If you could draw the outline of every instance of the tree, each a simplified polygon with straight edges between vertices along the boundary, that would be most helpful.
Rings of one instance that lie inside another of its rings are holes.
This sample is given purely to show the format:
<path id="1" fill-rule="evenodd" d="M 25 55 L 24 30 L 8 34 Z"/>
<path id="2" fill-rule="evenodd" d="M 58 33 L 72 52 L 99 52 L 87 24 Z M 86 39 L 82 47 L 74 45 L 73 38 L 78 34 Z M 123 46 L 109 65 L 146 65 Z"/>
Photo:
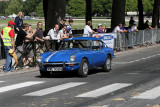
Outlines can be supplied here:
<path id="1" fill-rule="evenodd" d="M 44 16 L 43 7 L 43 2 L 40 2 L 36 8 L 36 15 L 39 17 L 43 17 Z"/>
<path id="2" fill-rule="evenodd" d="M 10 2 L 7 2 L 1 1 L 0 6 L 0 14 L 3 15 L 5 14 L 5 11 L 8 6 L 8 3 Z"/>
<path id="3" fill-rule="evenodd" d="M 130 11 L 134 12 L 132 11 L 137 11 L 138 10 L 137 7 L 137 1 L 135 0 L 126 0 L 126 5 L 125 10 L 126 12 Z"/>
<path id="4" fill-rule="evenodd" d="M 159 7 L 160 1 L 158 0 L 154 0 L 154 6 L 152 18 L 152 26 L 153 28 L 157 28 L 158 24 L 158 20 L 159 16 L 158 18 L 159 13 L 158 15 L 159 11 Z"/>
<path id="5" fill-rule="evenodd" d="M 69 8 L 70 12 L 71 17 L 72 16 L 77 16 L 75 17 L 81 16 L 85 16 L 85 0 L 75 0 L 77 1 L 73 0 L 70 0 L 69 3 L 69 7 L 66 8 Z"/>
<path id="6" fill-rule="evenodd" d="M 143 11 L 143 7 L 142 0 L 138 0 L 138 4 L 139 18 L 139 23 L 138 27 L 141 31 L 143 28 L 144 20 Z"/>
<path id="7" fill-rule="evenodd" d="M 20 2 L 18 1 L 20 0 L 11 0 L 8 6 L 8 7 L 5 11 L 6 15 L 9 15 L 15 13 L 17 14 L 19 11 L 22 11 L 23 4 L 22 6 Z"/>
<path id="8" fill-rule="evenodd" d="M 111 27 L 113 30 L 115 26 L 116 27 L 119 23 L 124 23 L 125 21 L 125 4 L 126 0 L 113 0 L 112 11 Z"/>
<path id="9" fill-rule="evenodd" d="M 66 4 L 66 0 L 59 0 L 55 1 L 51 0 L 43 0 L 44 15 L 45 17 L 45 26 L 46 30 L 48 30 L 54 27 L 55 24 L 59 24 L 62 19 L 65 18 Z"/>
<path id="10" fill-rule="evenodd" d="M 25 15 L 29 15 L 31 12 L 35 12 L 37 5 L 44 0 L 27 0 L 23 3 L 23 12 L 25 13 Z M 44 1 L 45 1 L 45 0 Z"/>
<path id="11" fill-rule="evenodd" d="M 86 23 L 87 25 L 87 21 L 92 21 L 92 0 L 86 0 Z"/>

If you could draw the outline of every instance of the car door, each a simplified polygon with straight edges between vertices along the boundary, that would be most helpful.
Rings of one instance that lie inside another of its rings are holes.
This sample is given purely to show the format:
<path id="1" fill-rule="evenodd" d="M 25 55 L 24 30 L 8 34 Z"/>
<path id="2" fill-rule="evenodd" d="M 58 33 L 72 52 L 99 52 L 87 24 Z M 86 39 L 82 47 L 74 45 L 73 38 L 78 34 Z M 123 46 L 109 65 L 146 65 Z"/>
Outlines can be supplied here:
<path id="1" fill-rule="evenodd" d="M 104 64 L 105 58 L 105 54 L 103 48 L 103 42 L 102 42 L 98 40 L 93 40 L 92 43 L 92 47 L 93 59 L 92 60 L 96 68 L 97 67 L 105 65 Z"/>

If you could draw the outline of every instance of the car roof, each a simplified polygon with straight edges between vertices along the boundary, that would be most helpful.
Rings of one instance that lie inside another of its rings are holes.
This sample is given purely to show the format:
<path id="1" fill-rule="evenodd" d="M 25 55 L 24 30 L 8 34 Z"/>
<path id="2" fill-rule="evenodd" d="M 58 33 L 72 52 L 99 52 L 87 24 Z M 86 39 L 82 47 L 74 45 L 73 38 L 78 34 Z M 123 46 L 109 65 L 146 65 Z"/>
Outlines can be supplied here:
<path id="1" fill-rule="evenodd" d="M 69 40 L 101 40 L 99 38 L 91 37 L 75 37 L 73 38 L 64 39 L 66 40 L 64 41 Z"/>

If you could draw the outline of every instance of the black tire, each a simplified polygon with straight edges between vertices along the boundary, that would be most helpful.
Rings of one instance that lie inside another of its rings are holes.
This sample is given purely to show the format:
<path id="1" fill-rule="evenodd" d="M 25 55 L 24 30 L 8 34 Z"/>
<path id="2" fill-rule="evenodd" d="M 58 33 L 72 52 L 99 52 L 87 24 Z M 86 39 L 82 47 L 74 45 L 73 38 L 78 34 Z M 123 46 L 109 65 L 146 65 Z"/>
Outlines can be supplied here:
<path id="1" fill-rule="evenodd" d="M 41 77 L 49 77 L 50 76 L 50 72 L 46 71 L 48 72 L 42 71 L 40 70 Z"/>
<path id="2" fill-rule="evenodd" d="M 82 59 L 80 66 L 78 70 L 78 75 L 81 77 L 87 77 L 89 70 L 88 65 L 88 61 L 86 59 Z"/>
<path id="3" fill-rule="evenodd" d="M 103 71 L 108 72 L 110 72 L 111 68 L 111 59 L 110 55 L 107 55 L 107 58 L 104 66 L 103 67 Z"/>

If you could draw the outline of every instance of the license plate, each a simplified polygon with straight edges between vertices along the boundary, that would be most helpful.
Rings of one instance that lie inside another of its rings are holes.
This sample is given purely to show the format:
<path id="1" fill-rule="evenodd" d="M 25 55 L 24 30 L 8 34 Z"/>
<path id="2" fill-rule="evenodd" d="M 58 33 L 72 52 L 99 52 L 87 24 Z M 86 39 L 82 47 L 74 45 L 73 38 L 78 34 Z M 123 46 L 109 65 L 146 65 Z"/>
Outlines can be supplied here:
<path id="1" fill-rule="evenodd" d="M 63 71 L 63 68 L 61 67 L 49 67 L 48 66 L 47 71 Z"/>

